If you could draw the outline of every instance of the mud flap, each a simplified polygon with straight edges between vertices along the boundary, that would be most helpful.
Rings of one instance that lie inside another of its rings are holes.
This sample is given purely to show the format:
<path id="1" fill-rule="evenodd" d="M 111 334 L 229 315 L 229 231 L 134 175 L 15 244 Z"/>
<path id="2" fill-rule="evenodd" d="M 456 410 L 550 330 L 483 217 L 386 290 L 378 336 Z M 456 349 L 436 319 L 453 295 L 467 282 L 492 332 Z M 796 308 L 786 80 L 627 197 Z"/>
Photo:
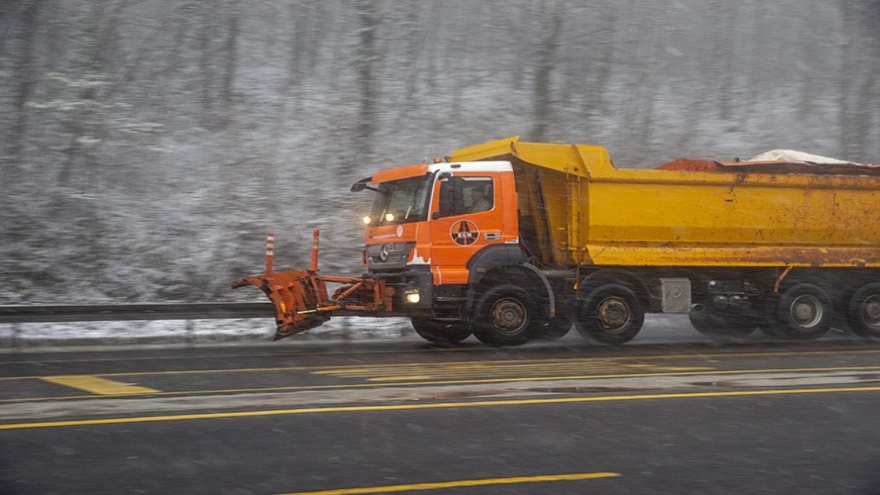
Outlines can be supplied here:
<path id="1" fill-rule="evenodd" d="M 276 311 L 275 317 L 277 326 L 274 341 L 317 327 L 330 320 L 329 313 L 320 309 L 328 300 L 328 293 L 323 279 L 314 272 L 309 270 L 291 270 L 242 278 L 235 281 L 232 285 L 233 289 L 249 285 L 255 286 L 264 292 L 273 304 Z"/>

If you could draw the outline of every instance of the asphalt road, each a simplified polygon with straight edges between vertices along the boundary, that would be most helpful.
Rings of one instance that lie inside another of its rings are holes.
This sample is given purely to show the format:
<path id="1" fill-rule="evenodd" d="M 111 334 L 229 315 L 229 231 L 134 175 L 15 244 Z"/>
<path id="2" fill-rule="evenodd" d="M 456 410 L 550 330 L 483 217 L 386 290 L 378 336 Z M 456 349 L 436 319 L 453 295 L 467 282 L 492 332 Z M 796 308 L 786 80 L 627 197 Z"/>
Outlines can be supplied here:
<path id="1" fill-rule="evenodd" d="M 434 348 L 416 338 L 375 341 L 288 341 L 244 345 L 30 350 L 0 352 L 0 494 L 102 493 L 321 494 L 413 493 L 452 494 L 669 493 L 880 494 L 880 346 L 837 335 L 811 343 L 756 342 L 724 345 L 707 341 L 676 319 L 654 325 L 662 330 L 615 349 L 590 346 L 574 334 L 556 342 L 531 344 L 518 348 L 489 348 L 469 340 L 461 348 Z"/>

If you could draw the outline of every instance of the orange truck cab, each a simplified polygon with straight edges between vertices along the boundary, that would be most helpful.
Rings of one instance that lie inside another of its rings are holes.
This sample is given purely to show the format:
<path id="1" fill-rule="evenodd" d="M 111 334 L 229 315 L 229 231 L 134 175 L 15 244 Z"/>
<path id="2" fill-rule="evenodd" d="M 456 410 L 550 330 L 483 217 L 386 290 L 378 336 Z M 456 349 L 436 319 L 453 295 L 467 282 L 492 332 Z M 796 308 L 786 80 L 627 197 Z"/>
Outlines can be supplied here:
<path id="1" fill-rule="evenodd" d="M 394 292 L 392 305 L 395 312 L 412 317 L 418 332 L 434 341 L 456 341 L 471 334 L 468 315 L 473 310 L 475 291 L 484 275 L 500 267 L 523 265 L 526 261 L 520 246 L 516 189 L 512 164 L 506 161 L 480 161 L 476 162 L 443 162 L 410 166 L 386 170 L 354 184 L 352 191 L 371 190 L 375 195 L 370 215 L 363 219 L 366 225 L 364 260 L 370 276 L 381 278 Z M 552 292 L 542 281 L 539 287 L 544 293 L 544 299 L 552 300 Z M 522 324 L 515 314 L 510 314 L 511 325 Z M 541 275 L 535 268 L 534 278 L 540 282 Z"/>

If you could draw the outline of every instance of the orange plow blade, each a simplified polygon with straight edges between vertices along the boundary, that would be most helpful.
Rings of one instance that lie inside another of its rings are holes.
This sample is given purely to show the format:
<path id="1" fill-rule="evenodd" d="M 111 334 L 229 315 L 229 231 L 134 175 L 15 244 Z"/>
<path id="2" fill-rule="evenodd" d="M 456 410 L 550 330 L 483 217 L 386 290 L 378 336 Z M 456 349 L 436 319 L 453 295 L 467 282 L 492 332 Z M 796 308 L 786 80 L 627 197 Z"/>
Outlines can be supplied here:
<path id="1" fill-rule="evenodd" d="M 320 326 L 330 319 L 329 308 L 325 307 L 328 302 L 328 293 L 323 279 L 311 270 L 290 270 L 259 275 L 238 279 L 232 285 L 232 289 L 252 285 L 263 291 L 275 306 L 277 327 L 275 336 L 276 340 Z"/>
<path id="2" fill-rule="evenodd" d="M 274 233 L 267 234 L 266 257 L 266 273 L 239 279 L 232 283 L 232 289 L 252 285 L 263 291 L 274 305 L 276 314 L 276 340 L 317 327 L 330 320 L 330 312 L 344 310 L 360 314 L 378 315 L 391 313 L 393 308 L 392 299 L 395 293 L 394 288 L 388 288 L 383 280 L 366 276 L 357 278 L 318 275 L 317 261 L 319 232 L 315 230 L 313 234 L 312 265 L 310 269 L 302 269 L 277 272 L 272 271 L 274 256 Z M 328 295 L 327 283 L 338 285 L 331 299 Z"/>

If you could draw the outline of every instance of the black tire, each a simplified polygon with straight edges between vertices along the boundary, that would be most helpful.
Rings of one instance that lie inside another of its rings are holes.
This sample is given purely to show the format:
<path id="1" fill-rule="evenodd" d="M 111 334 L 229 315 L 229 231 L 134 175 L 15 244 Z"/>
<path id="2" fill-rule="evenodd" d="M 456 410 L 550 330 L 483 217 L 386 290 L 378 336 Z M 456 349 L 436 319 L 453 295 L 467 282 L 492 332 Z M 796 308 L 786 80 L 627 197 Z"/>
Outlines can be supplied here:
<path id="1" fill-rule="evenodd" d="M 751 315 L 740 312 L 735 313 L 721 311 L 714 309 L 705 309 L 701 311 L 692 311 L 688 313 L 689 320 L 694 328 L 701 334 L 720 341 L 734 341 L 746 339 L 758 329 L 758 319 Z"/>
<path id="2" fill-rule="evenodd" d="M 541 314 L 535 298 L 526 290 L 516 285 L 505 284 L 491 288 L 481 296 L 476 307 L 473 322 L 473 333 L 481 342 L 492 345 L 520 345 L 527 342 L 541 331 L 545 320 Z"/>
<path id="3" fill-rule="evenodd" d="M 777 330 L 788 339 L 807 340 L 818 339 L 826 334 L 830 329 L 833 318 L 833 302 L 824 289 L 816 285 L 807 283 L 800 283 L 788 288 L 779 300 L 776 313 L 776 319 L 779 324 L 773 331 Z"/>
<path id="4" fill-rule="evenodd" d="M 880 340 L 880 283 L 869 283 L 858 289 L 850 300 L 847 309 L 846 317 L 851 330 L 862 338 L 874 340 Z"/>
<path id="5" fill-rule="evenodd" d="M 572 301 L 563 301 L 557 300 L 556 310 L 556 314 L 535 338 L 542 340 L 557 340 L 568 334 L 574 323 L 574 310 Z"/>
<path id="6" fill-rule="evenodd" d="M 607 284 L 594 289 L 582 300 L 577 303 L 575 311 L 575 325 L 579 333 L 588 340 L 605 345 L 616 345 L 623 344 L 631 340 L 638 334 L 642 327 L 645 313 L 639 300 L 633 291 L 625 286 L 617 284 Z"/>
<path id="7" fill-rule="evenodd" d="M 756 317 L 761 331 L 768 337 L 773 339 L 788 338 L 784 330 L 784 325 L 778 321 L 776 315 L 780 300 L 779 294 L 770 294 L 764 296 L 757 301 L 758 305 L 758 313 Z"/>
<path id="8" fill-rule="evenodd" d="M 412 317 L 411 320 L 412 325 L 417 334 L 429 342 L 440 345 L 453 345 L 458 344 L 470 336 L 472 332 L 469 324 L 465 322 L 440 321 L 424 317 Z"/>

